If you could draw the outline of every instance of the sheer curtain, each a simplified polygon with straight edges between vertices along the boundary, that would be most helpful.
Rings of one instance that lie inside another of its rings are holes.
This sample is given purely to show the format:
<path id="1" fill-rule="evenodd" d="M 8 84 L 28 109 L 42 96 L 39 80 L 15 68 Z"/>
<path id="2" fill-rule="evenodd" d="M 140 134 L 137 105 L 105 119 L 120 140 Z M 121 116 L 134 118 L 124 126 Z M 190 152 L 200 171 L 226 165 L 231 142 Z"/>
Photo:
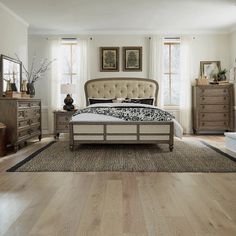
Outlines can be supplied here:
<path id="1" fill-rule="evenodd" d="M 54 39 L 50 41 L 51 53 L 51 60 L 55 60 L 52 64 L 51 69 L 51 73 L 49 87 L 49 97 L 48 122 L 49 132 L 52 133 L 54 128 L 54 122 L 53 111 L 60 109 L 61 109 L 60 98 L 60 89 L 61 77 L 61 73 L 60 69 L 62 68 L 61 65 L 62 58 L 61 45 L 61 40 L 59 39 Z"/>
<path id="2" fill-rule="evenodd" d="M 82 108 L 86 106 L 86 102 L 84 89 L 84 85 L 86 81 L 90 79 L 89 57 L 89 47 L 90 39 L 81 39 L 79 40 L 78 41 L 78 60 L 79 64 L 78 69 L 78 78 L 76 86 L 77 88 L 77 92 L 76 97 L 78 98 L 77 100 L 77 104 L 78 104 L 80 108 Z"/>
<path id="3" fill-rule="evenodd" d="M 157 100 L 158 107 L 162 108 L 164 107 L 163 90 L 163 77 L 162 79 L 163 67 L 162 59 L 163 57 L 163 38 L 160 36 L 153 36 L 150 38 L 149 53 L 150 56 L 149 61 L 149 78 L 157 81 L 159 85 L 158 100 L 158 102 Z"/>
<path id="4" fill-rule="evenodd" d="M 180 70 L 181 76 L 180 75 L 181 80 L 180 93 L 181 94 L 180 99 L 180 123 L 183 127 L 184 131 L 184 133 L 191 133 L 192 124 L 191 123 L 192 118 L 191 109 L 191 38 L 187 36 L 182 36 L 181 39 L 180 57 L 181 71 Z"/>

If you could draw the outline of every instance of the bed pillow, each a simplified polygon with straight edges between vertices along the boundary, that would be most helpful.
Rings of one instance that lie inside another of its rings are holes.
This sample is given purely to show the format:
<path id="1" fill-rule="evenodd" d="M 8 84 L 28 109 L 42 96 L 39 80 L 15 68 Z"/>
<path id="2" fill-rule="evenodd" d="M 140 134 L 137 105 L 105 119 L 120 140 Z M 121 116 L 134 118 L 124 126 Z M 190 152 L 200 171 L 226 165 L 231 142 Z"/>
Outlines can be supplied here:
<path id="1" fill-rule="evenodd" d="M 132 103 L 137 103 L 142 104 L 153 105 L 154 103 L 154 99 L 152 98 L 134 98 L 136 99 L 131 98 L 130 101 Z"/>
<path id="2" fill-rule="evenodd" d="M 90 105 L 100 103 L 112 103 L 113 102 L 113 98 L 105 99 L 107 98 L 89 98 L 89 103 Z"/>

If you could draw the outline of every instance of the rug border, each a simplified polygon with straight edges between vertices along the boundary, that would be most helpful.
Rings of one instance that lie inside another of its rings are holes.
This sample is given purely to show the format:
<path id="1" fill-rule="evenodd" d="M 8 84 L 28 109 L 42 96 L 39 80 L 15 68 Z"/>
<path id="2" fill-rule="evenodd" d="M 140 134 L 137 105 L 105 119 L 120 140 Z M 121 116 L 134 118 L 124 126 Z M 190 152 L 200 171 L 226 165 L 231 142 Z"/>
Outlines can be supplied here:
<path id="1" fill-rule="evenodd" d="M 43 151 L 49 147 L 53 144 L 57 142 L 56 141 L 52 141 L 43 147 L 34 152 L 24 159 L 12 167 L 6 170 L 6 172 L 17 172 L 15 171 L 26 163 L 33 159 L 36 156 Z"/>
<path id="2" fill-rule="evenodd" d="M 74 172 L 83 173 L 96 172 L 100 173 L 105 172 L 119 172 L 117 173 L 124 172 L 137 172 L 144 173 L 142 172 L 157 173 L 235 173 L 236 171 L 190 171 L 184 171 L 180 172 L 172 171 L 108 171 L 104 170 L 106 171 L 21 171 L 18 173 L 28 173 L 53 172 Z M 24 164 L 28 162 L 40 153 L 58 141 L 51 141 L 50 143 L 39 149 L 12 167 L 6 170 L 6 172 L 17 172 L 17 169 L 24 165 Z M 234 162 L 236 162 L 236 158 L 227 153 L 224 152 L 208 143 L 204 141 L 200 140 L 198 141 L 203 144 L 209 148 L 224 156 Z"/>

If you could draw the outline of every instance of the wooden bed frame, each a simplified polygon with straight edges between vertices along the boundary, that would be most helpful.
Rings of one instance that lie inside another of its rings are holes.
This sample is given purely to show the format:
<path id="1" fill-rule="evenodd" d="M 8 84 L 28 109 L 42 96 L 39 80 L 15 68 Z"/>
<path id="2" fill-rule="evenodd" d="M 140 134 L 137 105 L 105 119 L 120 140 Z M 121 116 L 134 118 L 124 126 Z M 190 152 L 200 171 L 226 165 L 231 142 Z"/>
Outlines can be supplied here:
<path id="1" fill-rule="evenodd" d="M 169 144 L 170 151 L 173 151 L 174 137 L 174 126 L 172 121 L 166 122 L 152 122 L 154 121 L 146 122 L 128 122 L 124 121 L 110 122 L 105 121 L 101 122 L 87 121 L 89 122 L 81 121 L 70 121 L 69 125 L 70 141 L 70 150 L 74 150 L 75 146 L 82 144 L 110 144 L 114 143 L 127 144 L 141 144 L 150 143 L 155 144 L 164 143 Z M 154 80 L 139 78 L 104 78 L 100 79 L 89 80 L 85 84 L 85 93 L 87 105 L 89 104 L 89 98 L 145 98 L 150 97 L 154 98 L 154 104 L 157 105 L 158 83 Z"/>

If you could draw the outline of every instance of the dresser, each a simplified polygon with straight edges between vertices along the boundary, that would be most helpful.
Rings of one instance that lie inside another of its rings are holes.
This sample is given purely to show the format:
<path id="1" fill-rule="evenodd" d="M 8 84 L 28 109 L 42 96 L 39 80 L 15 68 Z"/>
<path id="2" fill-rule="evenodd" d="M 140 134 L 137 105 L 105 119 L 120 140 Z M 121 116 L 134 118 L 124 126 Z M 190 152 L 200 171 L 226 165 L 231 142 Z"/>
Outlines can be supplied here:
<path id="1" fill-rule="evenodd" d="M 62 133 L 69 133 L 69 122 L 71 118 L 73 115 L 77 110 L 69 111 L 61 110 L 57 110 L 59 111 L 54 111 L 54 138 L 58 138 L 61 132 Z"/>
<path id="2" fill-rule="evenodd" d="M 233 131 L 234 127 L 234 95 L 233 84 L 227 84 L 225 85 L 203 85 L 193 86 L 192 90 L 193 116 L 193 133 L 197 134 L 202 131 L 206 132 L 209 131 L 217 131 L 215 132 L 224 131 Z"/>
<path id="3" fill-rule="evenodd" d="M 12 145 L 17 152 L 19 144 L 26 141 L 31 138 L 38 136 L 39 140 L 41 140 L 42 131 L 41 128 L 41 101 L 37 99 L 26 99 L 4 98 L 0 98 L 0 122 L 4 123 L 7 127 L 6 132 L 6 142 L 8 146 Z"/>

